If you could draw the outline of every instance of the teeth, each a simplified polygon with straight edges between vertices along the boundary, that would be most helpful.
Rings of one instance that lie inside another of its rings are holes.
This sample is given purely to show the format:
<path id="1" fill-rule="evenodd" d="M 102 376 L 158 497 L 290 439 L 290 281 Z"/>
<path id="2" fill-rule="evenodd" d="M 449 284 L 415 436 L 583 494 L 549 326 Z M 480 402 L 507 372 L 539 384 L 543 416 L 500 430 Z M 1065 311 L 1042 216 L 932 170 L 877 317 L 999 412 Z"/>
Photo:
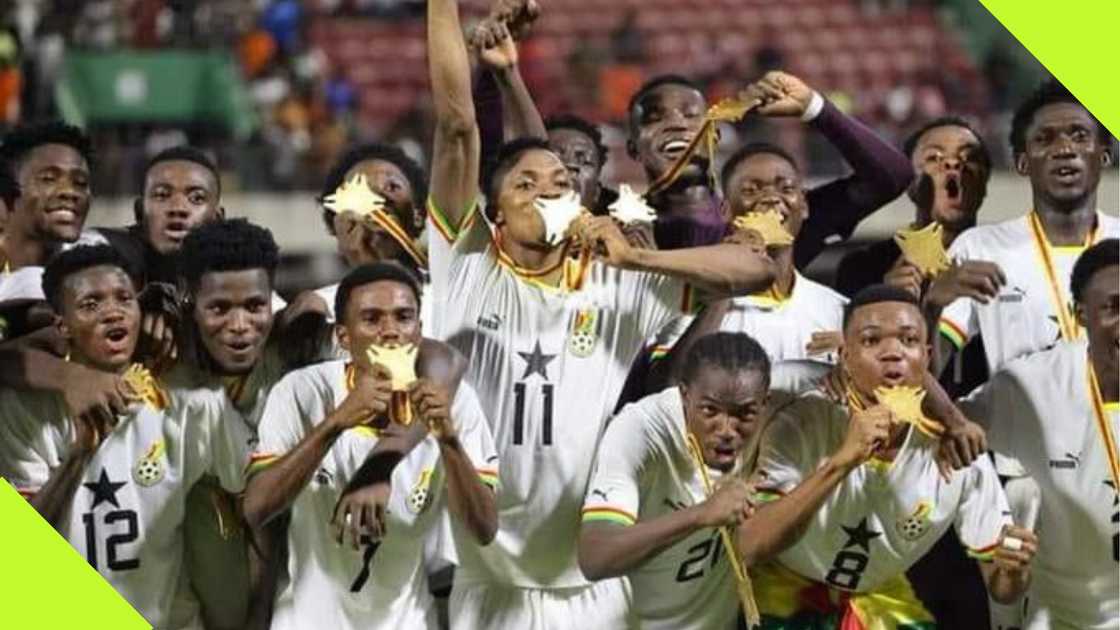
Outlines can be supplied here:
<path id="1" fill-rule="evenodd" d="M 663 149 L 667 151 L 672 151 L 683 150 L 687 148 L 688 142 L 681 140 L 674 140 L 667 143 L 663 145 Z"/>

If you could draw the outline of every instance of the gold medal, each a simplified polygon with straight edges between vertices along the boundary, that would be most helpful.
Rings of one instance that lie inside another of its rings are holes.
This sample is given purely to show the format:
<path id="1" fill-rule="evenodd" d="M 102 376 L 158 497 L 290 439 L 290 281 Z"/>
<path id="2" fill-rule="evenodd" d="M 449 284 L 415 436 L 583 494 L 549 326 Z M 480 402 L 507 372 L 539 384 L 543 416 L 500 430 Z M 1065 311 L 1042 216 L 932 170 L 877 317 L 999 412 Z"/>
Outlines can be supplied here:
<path id="1" fill-rule="evenodd" d="M 794 239 L 784 227 L 781 213 L 774 210 L 763 212 L 750 212 L 735 218 L 732 225 L 738 230 L 751 230 L 757 232 L 762 238 L 766 246 L 784 246 L 792 244 Z"/>
<path id="2" fill-rule="evenodd" d="M 367 350 L 367 357 L 371 365 L 378 364 L 389 370 L 391 378 L 392 395 L 390 409 L 390 419 L 399 424 L 406 426 L 411 424 L 413 417 L 411 406 L 407 392 L 408 388 L 418 379 L 415 370 L 415 364 L 419 349 L 417 345 L 410 344 L 402 346 L 389 347 L 370 346 Z"/>
<path id="3" fill-rule="evenodd" d="M 341 184 L 333 193 L 323 198 L 322 203 L 326 209 L 336 213 L 352 215 L 361 223 L 380 228 L 387 232 L 409 255 L 421 267 L 427 267 L 426 255 L 393 215 L 386 211 L 386 199 L 371 189 L 364 174 L 357 174 Z"/>
<path id="4" fill-rule="evenodd" d="M 141 364 L 136 363 L 131 365 L 124 374 L 123 378 L 132 395 L 132 399 L 141 401 L 157 410 L 164 410 L 169 403 L 166 393 L 161 389 L 149 370 Z"/>
<path id="5" fill-rule="evenodd" d="M 904 258 L 916 267 L 924 277 L 932 278 L 951 266 L 942 239 L 942 226 L 936 222 L 932 222 L 921 229 L 902 229 L 895 234 L 894 240 L 901 250 Z"/>
<path id="6" fill-rule="evenodd" d="M 132 472 L 135 482 L 142 487 L 150 487 L 160 482 L 165 477 L 165 467 L 162 458 L 165 449 L 163 440 L 156 440 L 149 448 L 145 455 L 136 462 Z"/>
<path id="7" fill-rule="evenodd" d="M 924 416 L 921 406 L 926 394 L 925 390 L 919 387 L 902 386 L 876 388 L 874 393 L 879 404 L 889 409 L 900 423 L 910 424 L 931 437 L 939 437 L 945 431 L 941 424 Z"/>

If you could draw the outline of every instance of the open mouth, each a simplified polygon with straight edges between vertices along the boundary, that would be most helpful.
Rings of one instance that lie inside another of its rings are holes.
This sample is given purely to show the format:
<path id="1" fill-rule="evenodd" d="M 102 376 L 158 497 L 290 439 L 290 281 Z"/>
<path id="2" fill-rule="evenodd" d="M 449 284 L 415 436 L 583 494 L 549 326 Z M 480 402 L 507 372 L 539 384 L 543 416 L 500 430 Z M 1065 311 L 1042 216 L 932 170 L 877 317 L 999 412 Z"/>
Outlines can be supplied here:
<path id="1" fill-rule="evenodd" d="M 904 384 L 906 377 L 906 373 L 900 369 L 888 369 L 883 374 L 883 380 L 885 385 L 894 386 Z"/>
<path id="2" fill-rule="evenodd" d="M 664 155 L 672 159 L 678 159 L 685 152 L 689 145 L 689 140 L 684 138 L 675 138 L 664 141 L 659 147 L 659 152 Z"/>
<path id="3" fill-rule="evenodd" d="M 1054 169 L 1051 172 L 1055 178 L 1061 183 L 1070 183 L 1075 181 L 1081 176 L 1081 169 L 1073 166 L 1062 166 Z"/>
<path id="4" fill-rule="evenodd" d="M 224 344 L 227 349 L 234 355 L 239 357 L 243 357 L 251 351 L 253 345 L 250 341 L 242 340 L 235 340 Z"/>
<path id="5" fill-rule="evenodd" d="M 714 451 L 718 458 L 726 460 L 727 459 L 734 459 L 737 455 L 737 450 L 732 445 L 726 444 L 722 444 L 714 447 Z"/>
<path id="6" fill-rule="evenodd" d="M 170 240 L 177 243 L 181 243 L 186 237 L 189 232 L 189 226 L 183 222 L 176 221 L 168 223 L 163 231 L 165 236 Z"/>
<path id="7" fill-rule="evenodd" d="M 951 201 L 959 201 L 961 196 L 962 189 L 959 177 L 955 175 L 948 175 L 945 182 L 945 190 L 947 198 Z"/>
<path id="8" fill-rule="evenodd" d="M 112 353 L 119 353 L 125 351 L 129 334 L 128 328 L 122 327 L 112 327 L 105 331 L 104 337 L 108 350 Z"/>
<path id="9" fill-rule="evenodd" d="M 78 215 L 75 207 L 69 206 L 58 206 L 48 209 L 48 214 L 54 219 L 52 220 L 72 223 L 78 221 Z"/>

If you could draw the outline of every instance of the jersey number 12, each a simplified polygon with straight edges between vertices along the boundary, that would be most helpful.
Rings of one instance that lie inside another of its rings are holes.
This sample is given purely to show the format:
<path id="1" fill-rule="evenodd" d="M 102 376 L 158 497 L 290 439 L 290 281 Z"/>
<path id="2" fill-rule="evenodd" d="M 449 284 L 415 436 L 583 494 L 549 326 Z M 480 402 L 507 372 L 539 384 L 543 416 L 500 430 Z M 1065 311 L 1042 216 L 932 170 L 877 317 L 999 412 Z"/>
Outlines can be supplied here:
<path id="1" fill-rule="evenodd" d="M 116 510 L 106 513 L 103 520 L 104 526 L 108 527 L 120 522 L 124 522 L 124 532 L 117 531 L 105 538 L 105 545 L 107 560 L 107 569 L 113 571 L 121 571 L 137 569 L 140 565 L 139 558 L 123 558 L 118 546 L 135 542 L 139 536 L 139 528 L 137 512 L 130 510 Z M 89 512 L 82 515 L 82 521 L 84 526 L 87 552 L 87 561 L 96 570 L 100 570 L 98 551 L 99 540 L 97 523 L 93 512 Z"/>

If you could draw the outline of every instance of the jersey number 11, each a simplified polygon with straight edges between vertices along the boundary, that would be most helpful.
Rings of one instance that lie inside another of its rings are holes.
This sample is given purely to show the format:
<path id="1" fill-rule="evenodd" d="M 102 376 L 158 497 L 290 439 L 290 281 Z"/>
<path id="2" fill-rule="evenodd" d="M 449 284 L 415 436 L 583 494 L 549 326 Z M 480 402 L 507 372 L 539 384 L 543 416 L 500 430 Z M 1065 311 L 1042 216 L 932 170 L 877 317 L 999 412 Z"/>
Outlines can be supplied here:
<path id="1" fill-rule="evenodd" d="M 526 386 L 524 382 L 514 383 L 515 405 L 515 412 L 513 428 L 513 445 L 524 445 L 524 430 L 526 406 Z M 543 398 L 542 434 L 542 445 L 547 446 L 552 446 L 554 391 L 554 384 L 545 383 L 540 387 Z"/>

